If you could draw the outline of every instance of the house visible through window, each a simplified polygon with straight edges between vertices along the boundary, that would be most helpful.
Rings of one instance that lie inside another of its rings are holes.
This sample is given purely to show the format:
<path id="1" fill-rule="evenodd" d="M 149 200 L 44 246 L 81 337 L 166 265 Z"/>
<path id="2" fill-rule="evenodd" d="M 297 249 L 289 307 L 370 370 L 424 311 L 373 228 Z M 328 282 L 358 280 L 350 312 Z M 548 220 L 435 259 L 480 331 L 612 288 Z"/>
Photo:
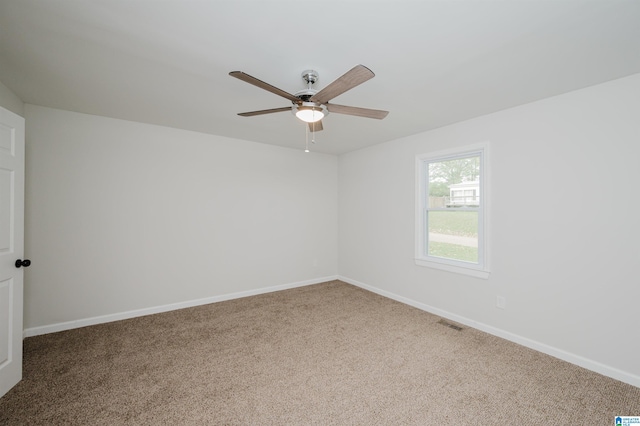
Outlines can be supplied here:
<path id="1" fill-rule="evenodd" d="M 416 221 L 417 226 L 416 249 L 416 263 L 423 266 L 428 266 L 460 272 L 482 277 L 488 278 L 486 232 L 486 153 L 486 144 L 457 150 L 418 156 L 417 161 L 417 204 Z"/>

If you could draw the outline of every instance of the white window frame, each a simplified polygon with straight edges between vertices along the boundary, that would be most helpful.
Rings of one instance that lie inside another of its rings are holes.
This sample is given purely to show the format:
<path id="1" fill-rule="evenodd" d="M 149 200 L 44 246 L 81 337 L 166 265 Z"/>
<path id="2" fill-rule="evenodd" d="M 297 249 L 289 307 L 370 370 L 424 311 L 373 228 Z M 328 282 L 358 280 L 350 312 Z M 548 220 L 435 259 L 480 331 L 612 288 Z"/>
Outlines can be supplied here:
<path id="1" fill-rule="evenodd" d="M 490 274 L 489 261 L 489 222 L 488 217 L 490 199 L 489 194 L 489 144 L 486 142 L 452 149 L 416 155 L 416 203 L 415 264 L 422 266 L 463 274 L 488 280 Z M 470 157 L 471 156 L 480 155 L 479 203 L 478 212 L 478 263 L 442 258 L 428 255 L 427 251 L 428 235 L 427 219 L 428 201 L 428 170 L 427 166 L 429 163 L 445 161 L 458 158 Z"/>

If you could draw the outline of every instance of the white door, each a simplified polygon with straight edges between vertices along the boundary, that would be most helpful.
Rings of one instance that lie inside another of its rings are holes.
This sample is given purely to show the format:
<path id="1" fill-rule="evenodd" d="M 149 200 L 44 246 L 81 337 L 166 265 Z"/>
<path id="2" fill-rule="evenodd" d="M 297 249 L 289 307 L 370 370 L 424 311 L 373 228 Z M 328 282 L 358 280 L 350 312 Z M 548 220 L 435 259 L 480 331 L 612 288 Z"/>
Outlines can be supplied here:
<path id="1" fill-rule="evenodd" d="M 22 379 L 23 293 L 23 267 L 16 267 L 16 260 L 23 260 L 24 198 L 24 135 L 25 123 L 23 118 L 5 109 L 0 107 L 0 398 Z"/>

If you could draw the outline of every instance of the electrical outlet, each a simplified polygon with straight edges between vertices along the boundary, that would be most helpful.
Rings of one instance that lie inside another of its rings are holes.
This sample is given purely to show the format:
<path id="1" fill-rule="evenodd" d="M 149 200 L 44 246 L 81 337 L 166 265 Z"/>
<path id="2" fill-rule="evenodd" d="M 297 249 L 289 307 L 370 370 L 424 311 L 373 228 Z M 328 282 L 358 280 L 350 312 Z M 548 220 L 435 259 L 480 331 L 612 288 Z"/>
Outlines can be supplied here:
<path id="1" fill-rule="evenodd" d="M 496 299 L 496 307 L 500 309 L 505 309 L 506 307 L 506 298 L 503 296 L 497 296 Z"/>

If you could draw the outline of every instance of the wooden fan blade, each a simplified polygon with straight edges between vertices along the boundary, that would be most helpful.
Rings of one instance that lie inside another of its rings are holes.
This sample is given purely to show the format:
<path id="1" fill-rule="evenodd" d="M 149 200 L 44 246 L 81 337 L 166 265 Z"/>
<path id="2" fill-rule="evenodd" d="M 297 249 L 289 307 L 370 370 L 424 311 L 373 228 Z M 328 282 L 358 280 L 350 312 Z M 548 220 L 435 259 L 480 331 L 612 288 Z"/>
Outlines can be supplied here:
<path id="1" fill-rule="evenodd" d="M 288 111 L 292 111 L 291 110 L 292 107 L 284 107 L 280 108 L 276 108 L 272 109 L 255 111 L 240 113 L 237 114 L 244 117 L 246 117 L 268 114 L 273 113 Z"/>
<path id="2" fill-rule="evenodd" d="M 310 98 L 311 101 L 323 104 L 364 82 L 374 77 L 376 75 L 369 69 L 362 65 L 357 65 L 346 73 L 331 83 L 319 92 Z"/>
<path id="3" fill-rule="evenodd" d="M 332 113 L 344 114 L 377 119 L 384 119 L 388 115 L 388 111 L 348 106 L 332 104 L 327 104 L 327 109 Z"/>
<path id="4" fill-rule="evenodd" d="M 273 86 L 256 78 L 245 73 L 240 71 L 234 71 L 229 73 L 230 76 L 237 78 L 243 81 L 263 89 L 292 101 L 292 102 L 299 103 L 300 99 L 289 93 Z"/>
<path id="5" fill-rule="evenodd" d="M 323 129 L 323 127 L 322 120 L 319 121 L 311 123 L 308 123 L 309 131 L 311 132 L 315 132 L 322 131 Z"/>

